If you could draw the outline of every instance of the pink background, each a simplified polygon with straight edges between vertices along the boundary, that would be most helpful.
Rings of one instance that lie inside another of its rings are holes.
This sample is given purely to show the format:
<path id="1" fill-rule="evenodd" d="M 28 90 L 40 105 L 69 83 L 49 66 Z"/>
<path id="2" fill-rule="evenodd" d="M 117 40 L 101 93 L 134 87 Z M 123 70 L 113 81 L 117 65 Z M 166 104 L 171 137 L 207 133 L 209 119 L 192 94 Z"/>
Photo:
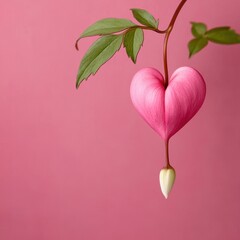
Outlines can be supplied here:
<path id="1" fill-rule="evenodd" d="M 223 46 L 211 44 L 203 51 L 189 60 L 186 45 L 191 38 L 189 21 L 206 21 L 210 27 L 229 25 L 239 31 L 239 0 L 188 1 L 180 15 L 170 39 L 169 64 L 171 73 L 178 67 L 186 65 L 197 68 L 205 78 L 207 85 L 207 97 L 203 107 L 194 119 L 171 140 L 171 161 L 177 172 L 176 183 L 169 199 L 165 200 L 159 188 L 158 175 L 164 164 L 163 142 L 153 130 L 149 128 L 133 108 L 129 94 L 130 81 L 135 72 L 144 67 L 157 67 L 162 71 L 162 37 L 153 32 L 146 32 L 144 47 L 140 53 L 137 64 L 133 65 L 122 50 L 93 77 L 83 84 L 77 92 L 75 88 L 75 78 L 80 60 L 94 39 L 83 39 L 80 43 L 80 52 L 74 50 L 74 41 L 87 26 L 99 19 L 107 17 L 121 17 L 132 18 L 129 9 L 134 7 L 145 8 L 160 18 L 160 27 L 165 28 L 179 0 L 120 1 L 106 0 L 96 1 L 66 0 L 22 0 L 0 1 L 0 113 L 0 240 L 134 240 L 154 240 L 159 239 L 176 240 L 238 240 L 240 236 L 240 179 L 239 175 L 240 163 L 240 113 L 239 108 L 240 96 L 239 45 L 231 46 Z"/>

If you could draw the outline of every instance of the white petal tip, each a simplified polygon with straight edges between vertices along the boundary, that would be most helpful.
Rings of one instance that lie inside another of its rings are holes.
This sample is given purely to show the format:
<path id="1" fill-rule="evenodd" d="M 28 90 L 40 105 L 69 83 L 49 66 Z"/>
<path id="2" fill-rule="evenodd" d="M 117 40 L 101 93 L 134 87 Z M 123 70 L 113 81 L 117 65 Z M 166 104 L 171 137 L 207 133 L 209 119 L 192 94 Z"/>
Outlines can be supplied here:
<path id="1" fill-rule="evenodd" d="M 169 193 L 171 192 L 175 179 L 175 170 L 171 167 L 167 167 L 169 168 L 163 168 L 160 172 L 159 176 L 160 186 L 163 194 L 166 199 L 168 199 Z"/>

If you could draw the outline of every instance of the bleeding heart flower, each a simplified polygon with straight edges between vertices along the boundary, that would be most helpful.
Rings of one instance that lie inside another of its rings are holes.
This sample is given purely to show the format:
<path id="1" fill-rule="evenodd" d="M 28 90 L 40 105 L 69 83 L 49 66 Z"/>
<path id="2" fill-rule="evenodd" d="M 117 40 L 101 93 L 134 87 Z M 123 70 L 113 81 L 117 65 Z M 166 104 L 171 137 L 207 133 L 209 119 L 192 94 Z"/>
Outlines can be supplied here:
<path id="1" fill-rule="evenodd" d="M 199 72 L 192 68 L 188 67 L 181 67 L 174 72 L 166 89 L 164 86 L 164 79 L 161 73 L 157 70 L 153 68 L 144 68 L 137 72 L 133 78 L 130 89 L 131 98 L 134 106 L 150 126 L 166 141 L 178 131 L 198 112 L 204 101 L 206 93 L 206 86 L 203 78 Z"/>

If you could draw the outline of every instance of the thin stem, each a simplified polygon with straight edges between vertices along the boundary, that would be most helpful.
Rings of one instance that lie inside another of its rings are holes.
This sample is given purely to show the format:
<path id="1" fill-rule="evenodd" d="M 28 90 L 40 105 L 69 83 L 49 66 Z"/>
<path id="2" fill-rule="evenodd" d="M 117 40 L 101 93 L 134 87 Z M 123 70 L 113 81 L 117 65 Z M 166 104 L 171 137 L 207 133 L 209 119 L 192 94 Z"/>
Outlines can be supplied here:
<path id="1" fill-rule="evenodd" d="M 120 32 L 120 34 L 125 34 L 130 31 L 134 29 L 139 28 L 145 30 L 150 30 L 156 32 L 160 34 L 165 34 L 167 32 L 167 28 L 166 30 L 161 30 L 154 28 L 146 26 L 137 25 L 135 26 L 130 27 L 123 32 Z"/>
<path id="2" fill-rule="evenodd" d="M 169 159 L 169 141 L 168 139 L 165 143 L 165 147 L 166 159 L 166 168 L 170 168 L 171 167 Z"/>
<path id="3" fill-rule="evenodd" d="M 163 34 L 167 32 L 167 28 L 166 30 L 161 30 L 153 28 L 150 27 L 137 25 L 137 26 L 130 27 L 129 29 L 136 28 L 140 28 L 146 30 L 151 30 L 161 34 Z"/>
<path id="4" fill-rule="evenodd" d="M 167 51 L 168 41 L 169 37 L 174 25 L 178 15 L 180 12 L 183 6 L 186 2 L 188 0 L 182 0 L 178 6 L 172 18 L 166 31 L 166 32 L 164 39 L 163 54 L 164 70 L 165 76 L 165 80 L 164 84 L 166 89 L 168 85 L 169 76 L 168 75 L 168 70 L 167 55 Z"/>
<path id="5" fill-rule="evenodd" d="M 122 33 L 122 31 L 119 33 L 118 32 L 114 34 L 121 34 L 123 33 L 125 34 L 131 30 L 137 28 L 139 28 L 145 30 L 149 30 L 154 31 L 160 34 L 165 34 L 167 32 L 167 28 L 166 30 L 161 30 L 154 28 L 152 28 L 147 26 L 135 25 L 137 26 L 133 26 L 128 28 L 124 31 Z M 78 51 L 79 50 L 78 45 L 78 43 L 81 38 L 80 36 L 76 41 L 75 43 L 75 47 Z M 100 36 L 104 36 L 104 34 L 102 35 Z M 108 35 L 110 34 L 105 34 L 107 35 Z"/>
<path id="6" fill-rule="evenodd" d="M 169 80 L 168 71 L 168 67 L 167 52 L 168 41 L 170 33 L 169 31 L 169 34 L 167 33 L 164 38 L 163 51 L 163 56 L 164 70 L 165 78 L 164 83 L 165 89 L 167 88 L 168 84 L 168 78 Z"/>

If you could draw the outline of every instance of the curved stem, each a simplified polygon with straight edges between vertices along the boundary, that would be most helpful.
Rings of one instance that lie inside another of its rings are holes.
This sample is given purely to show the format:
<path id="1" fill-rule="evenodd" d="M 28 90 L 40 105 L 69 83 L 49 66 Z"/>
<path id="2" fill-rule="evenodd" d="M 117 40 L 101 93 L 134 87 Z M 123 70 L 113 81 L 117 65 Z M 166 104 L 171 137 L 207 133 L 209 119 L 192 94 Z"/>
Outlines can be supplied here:
<path id="1" fill-rule="evenodd" d="M 167 29 L 165 30 L 161 30 L 153 28 L 150 27 L 137 25 L 138 26 L 130 27 L 130 29 L 133 28 L 140 28 L 146 30 L 151 30 L 156 32 L 162 34 L 166 33 Z"/>
<path id="2" fill-rule="evenodd" d="M 182 0 L 178 6 L 172 18 L 166 31 L 166 33 L 164 39 L 163 53 L 164 71 L 165 75 L 165 79 L 164 84 L 166 89 L 168 85 L 168 78 L 169 80 L 168 71 L 167 55 L 167 51 L 168 41 L 169 37 L 174 25 L 178 15 L 180 12 L 183 6 L 186 2 L 188 0 Z"/>
<path id="3" fill-rule="evenodd" d="M 123 33 L 126 33 L 132 30 L 133 29 L 139 28 L 145 30 L 150 30 L 156 32 L 160 34 L 165 34 L 167 32 L 167 28 L 166 30 L 162 30 L 146 26 L 137 25 L 135 26 L 129 27 L 128 29 L 123 32 Z M 120 33 L 121 35 L 122 33 L 122 32 Z"/>
<path id="4" fill-rule="evenodd" d="M 164 34 L 166 33 L 168 29 L 162 30 L 146 26 L 137 25 L 135 26 L 130 27 L 123 32 L 119 32 L 121 33 L 119 34 L 126 33 L 131 30 L 137 28 L 139 28 L 145 30 L 150 30 L 160 34 Z M 80 36 L 76 41 L 75 43 L 75 47 L 78 51 L 79 50 L 78 45 L 78 43 L 81 38 Z M 105 34 L 108 35 L 110 34 Z M 105 35 L 100 35 L 103 36 Z"/>
<path id="5" fill-rule="evenodd" d="M 163 56 L 164 70 L 165 77 L 164 80 L 165 78 L 164 83 L 165 89 L 167 88 L 168 84 L 168 77 L 169 79 L 168 72 L 168 67 L 167 52 L 168 41 L 170 33 L 170 31 L 168 35 L 167 33 L 164 38 L 163 52 Z"/>

